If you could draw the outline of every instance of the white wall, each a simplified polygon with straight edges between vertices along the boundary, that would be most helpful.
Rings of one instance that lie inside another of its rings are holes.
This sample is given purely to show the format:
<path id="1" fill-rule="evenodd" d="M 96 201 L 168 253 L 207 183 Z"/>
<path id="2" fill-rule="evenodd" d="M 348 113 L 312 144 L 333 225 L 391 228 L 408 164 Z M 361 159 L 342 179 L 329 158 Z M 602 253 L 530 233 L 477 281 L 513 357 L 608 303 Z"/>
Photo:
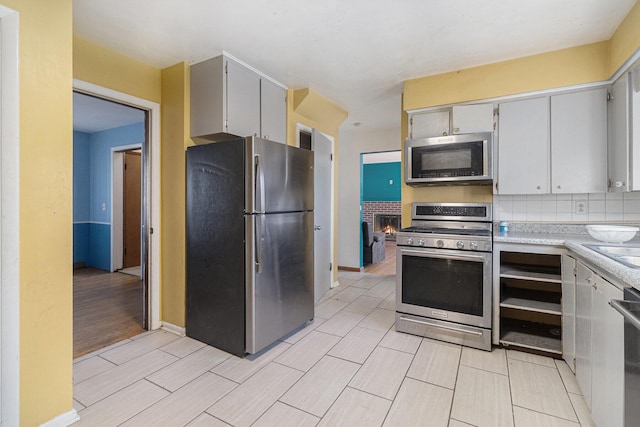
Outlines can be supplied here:
<path id="1" fill-rule="evenodd" d="M 338 253 L 338 266 L 360 268 L 360 185 L 360 153 L 401 150 L 401 140 L 400 125 L 396 128 L 383 130 L 346 130 L 340 129 L 338 139 L 339 143 L 338 150 L 338 215 L 337 219 L 338 233 L 337 249 Z"/>

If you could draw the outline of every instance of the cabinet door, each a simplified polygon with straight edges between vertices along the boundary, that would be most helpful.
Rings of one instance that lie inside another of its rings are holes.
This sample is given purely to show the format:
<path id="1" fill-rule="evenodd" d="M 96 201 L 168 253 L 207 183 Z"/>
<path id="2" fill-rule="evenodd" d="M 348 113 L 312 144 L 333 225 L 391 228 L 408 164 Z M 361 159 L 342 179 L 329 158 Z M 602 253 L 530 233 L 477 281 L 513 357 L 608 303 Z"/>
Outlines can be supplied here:
<path id="1" fill-rule="evenodd" d="M 627 191 L 629 187 L 629 116 L 628 112 L 629 104 L 629 73 L 625 73 L 613 84 L 610 90 L 612 98 L 608 106 L 608 165 L 609 191 L 614 192 Z"/>
<path id="2" fill-rule="evenodd" d="M 594 279 L 594 285 L 592 307 L 592 384 L 591 407 L 592 418 L 597 426 L 623 426 L 624 378 L 624 326 L 623 317 L 616 312 L 608 303 L 611 299 L 623 299 L 623 292 L 613 285 L 597 275 Z"/>
<path id="3" fill-rule="evenodd" d="M 630 99 L 632 116 L 631 121 L 632 136 L 630 141 L 632 152 L 636 152 L 640 151 L 640 70 L 640 66 L 637 66 L 631 73 L 630 90 L 631 88 Z M 631 165 L 631 190 L 635 191 L 640 190 L 640 156 L 636 155 L 632 156 Z"/>
<path id="4" fill-rule="evenodd" d="M 498 183 L 497 190 L 499 194 L 536 194 L 549 192 L 549 110 L 547 97 L 503 103 L 499 105 L 498 162 Z"/>
<path id="5" fill-rule="evenodd" d="M 568 255 L 562 255 L 562 338 L 563 358 L 567 363 L 571 370 L 575 373 L 575 318 L 576 296 L 576 260 Z"/>
<path id="6" fill-rule="evenodd" d="M 480 105 L 458 106 L 453 106 L 452 111 L 452 134 L 459 134 L 481 132 L 493 132 L 493 111 L 494 109 L 493 104 L 478 104 Z"/>
<path id="7" fill-rule="evenodd" d="M 261 81 L 261 101 L 260 105 L 261 115 L 261 135 L 263 138 L 282 143 L 286 143 L 286 89 L 264 78 Z"/>
<path id="8" fill-rule="evenodd" d="M 577 262 L 576 287 L 576 310 L 575 329 L 576 333 L 575 338 L 575 356 L 576 364 L 575 369 L 576 379 L 585 399 L 587 405 L 591 410 L 592 397 L 591 390 L 592 392 L 591 349 L 592 296 L 592 285 L 594 273 L 581 262 Z"/>
<path id="9" fill-rule="evenodd" d="M 607 96 L 605 87 L 578 92 L 551 96 L 551 187 L 553 193 L 603 193 L 607 191 Z"/>
<path id="10" fill-rule="evenodd" d="M 226 66 L 226 133 L 246 137 L 244 136 L 260 135 L 260 77 L 254 72 L 231 60 L 227 59 Z"/>
<path id="11" fill-rule="evenodd" d="M 442 110 L 440 111 L 436 111 L 412 114 L 409 121 L 410 125 L 409 134 L 411 139 L 441 136 L 445 136 L 450 134 L 450 110 Z"/>

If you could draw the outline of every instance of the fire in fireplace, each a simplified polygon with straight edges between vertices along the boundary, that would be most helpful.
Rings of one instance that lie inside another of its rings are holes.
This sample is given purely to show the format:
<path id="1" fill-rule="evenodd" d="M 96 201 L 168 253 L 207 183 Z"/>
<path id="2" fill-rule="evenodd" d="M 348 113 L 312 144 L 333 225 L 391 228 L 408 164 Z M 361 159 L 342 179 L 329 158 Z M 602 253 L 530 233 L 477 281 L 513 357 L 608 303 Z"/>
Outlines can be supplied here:
<path id="1" fill-rule="evenodd" d="M 395 235 L 400 229 L 401 219 L 401 215 L 397 214 L 389 214 L 373 213 L 373 221 L 374 231 L 379 232 L 385 232 L 387 240 L 395 241 L 396 239 Z"/>

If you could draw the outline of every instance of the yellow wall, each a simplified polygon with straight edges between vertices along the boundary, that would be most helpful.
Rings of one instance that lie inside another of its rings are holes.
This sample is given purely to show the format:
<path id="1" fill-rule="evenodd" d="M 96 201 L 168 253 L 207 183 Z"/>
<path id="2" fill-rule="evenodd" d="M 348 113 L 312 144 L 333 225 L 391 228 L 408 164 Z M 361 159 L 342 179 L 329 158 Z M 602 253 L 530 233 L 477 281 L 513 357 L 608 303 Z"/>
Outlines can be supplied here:
<path id="1" fill-rule="evenodd" d="M 38 0 L 4 0 L 3 4 L 19 12 L 20 146 L 20 408 L 20 426 L 36 426 L 72 409 L 72 86 L 72 0 L 45 2 Z"/>
<path id="2" fill-rule="evenodd" d="M 333 281 L 337 281 L 337 251 L 337 221 L 339 209 L 337 199 L 338 177 L 337 173 L 338 169 L 337 163 L 339 159 L 338 146 L 338 129 L 340 125 L 346 118 L 349 113 L 312 90 L 307 88 L 297 90 L 289 89 L 287 95 L 287 144 L 296 146 L 297 130 L 295 126 L 299 123 L 305 126 L 316 129 L 334 138 L 334 225 L 334 238 Z"/>
<path id="3" fill-rule="evenodd" d="M 614 74 L 621 65 L 637 50 L 640 45 L 640 2 L 637 2 L 632 8 L 623 21 L 618 27 L 612 36 L 609 42 L 609 47 L 610 53 L 608 67 L 608 71 L 609 75 Z"/>
<path id="4" fill-rule="evenodd" d="M 161 103 L 161 74 L 159 69 L 123 55 L 78 36 L 73 36 L 73 68 L 74 78 L 108 88 L 157 103 Z"/>
<path id="5" fill-rule="evenodd" d="M 190 78 L 189 65 L 183 62 L 162 70 L 162 132 L 161 177 L 162 198 L 161 202 L 162 232 L 162 271 L 161 275 L 162 293 L 162 320 L 181 327 L 185 327 L 185 314 L 186 262 L 185 258 L 186 238 L 185 196 L 186 182 L 185 169 L 186 147 L 193 144 L 189 136 L 190 88 Z"/>
<path id="6" fill-rule="evenodd" d="M 608 42 L 601 42 L 588 45 L 531 56 L 458 71 L 410 80 L 404 82 L 404 110 L 409 110 L 526 92 L 604 80 L 610 76 L 607 69 L 608 59 Z"/>

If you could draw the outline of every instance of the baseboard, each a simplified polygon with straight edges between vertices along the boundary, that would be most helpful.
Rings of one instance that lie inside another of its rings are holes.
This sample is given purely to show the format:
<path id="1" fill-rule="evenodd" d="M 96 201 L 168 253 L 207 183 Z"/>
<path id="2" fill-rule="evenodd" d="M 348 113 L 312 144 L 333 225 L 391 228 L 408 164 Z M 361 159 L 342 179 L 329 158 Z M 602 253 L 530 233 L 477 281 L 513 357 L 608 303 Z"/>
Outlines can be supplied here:
<path id="1" fill-rule="evenodd" d="M 361 267 L 354 267 L 342 266 L 338 266 L 338 270 L 360 272 L 364 271 L 365 270 Z"/>
<path id="2" fill-rule="evenodd" d="M 56 417 L 40 425 L 40 427 L 66 427 L 78 421 L 80 418 L 76 410 L 72 409 L 71 411 L 67 412 Z"/>
<path id="3" fill-rule="evenodd" d="M 167 331 L 181 336 L 185 336 L 186 334 L 186 329 L 170 323 L 162 321 L 160 329 L 166 330 Z"/>

